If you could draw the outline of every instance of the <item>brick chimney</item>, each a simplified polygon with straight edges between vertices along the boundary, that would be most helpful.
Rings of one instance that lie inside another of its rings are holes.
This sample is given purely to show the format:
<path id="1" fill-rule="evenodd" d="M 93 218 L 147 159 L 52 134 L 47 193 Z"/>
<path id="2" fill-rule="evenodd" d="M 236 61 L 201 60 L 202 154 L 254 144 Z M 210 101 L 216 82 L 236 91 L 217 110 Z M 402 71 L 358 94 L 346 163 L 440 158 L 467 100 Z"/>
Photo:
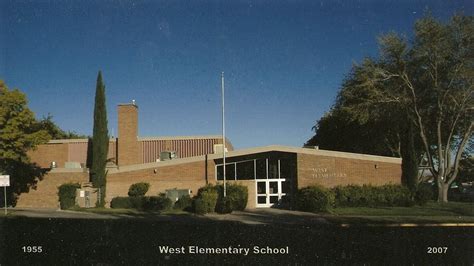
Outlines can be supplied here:
<path id="1" fill-rule="evenodd" d="M 138 131 L 138 107 L 135 103 L 133 100 L 132 103 L 126 104 L 118 104 L 118 129 L 117 152 L 117 165 L 121 166 L 137 164 L 141 163 L 140 152 L 139 154 Z"/>

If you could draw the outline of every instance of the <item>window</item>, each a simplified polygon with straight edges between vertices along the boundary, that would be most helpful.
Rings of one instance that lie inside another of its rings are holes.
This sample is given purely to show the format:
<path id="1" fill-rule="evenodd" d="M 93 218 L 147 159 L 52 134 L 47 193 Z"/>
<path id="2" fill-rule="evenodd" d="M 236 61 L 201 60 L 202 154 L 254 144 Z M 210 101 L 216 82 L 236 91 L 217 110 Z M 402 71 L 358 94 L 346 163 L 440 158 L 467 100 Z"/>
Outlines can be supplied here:
<path id="1" fill-rule="evenodd" d="M 278 160 L 274 159 L 268 159 L 268 178 L 271 179 L 278 179 L 279 177 Z"/>
<path id="2" fill-rule="evenodd" d="M 295 166 L 292 166 L 292 160 L 288 159 L 281 159 L 280 162 L 280 178 L 285 179 L 291 179 L 292 177 L 292 169 L 295 169 Z"/>
<path id="3" fill-rule="evenodd" d="M 235 180 L 235 164 L 233 163 L 229 163 L 231 164 L 226 164 L 226 180 Z M 217 168 L 217 180 L 223 180 L 223 167 L 222 165 L 218 165 Z"/>
<path id="4" fill-rule="evenodd" d="M 283 181 L 282 184 L 282 191 L 280 192 L 285 193 L 290 193 L 290 182 L 288 181 Z"/>
<path id="5" fill-rule="evenodd" d="M 256 162 L 256 179 L 267 179 L 267 174 L 266 159 L 257 159 Z"/>
<path id="6" fill-rule="evenodd" d="M 248 161 L 240 162 L 236 164 L 237 176 L 237 180 L 251 180 L 255 179 L 254 164 L 254 160 L 250 160 L 252 161 Z"/>

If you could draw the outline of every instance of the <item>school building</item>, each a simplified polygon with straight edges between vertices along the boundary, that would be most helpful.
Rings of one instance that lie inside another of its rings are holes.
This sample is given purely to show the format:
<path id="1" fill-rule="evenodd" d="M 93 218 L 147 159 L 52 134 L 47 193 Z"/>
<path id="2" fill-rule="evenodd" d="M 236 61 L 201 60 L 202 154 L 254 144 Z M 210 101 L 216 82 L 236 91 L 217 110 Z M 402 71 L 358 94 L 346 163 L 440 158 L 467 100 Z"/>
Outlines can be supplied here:
<path id="1" fill-rule="evenodd" d="M 226 182 L 236 182 L 248 187 L 249 195 L 248 208 L 272 207 L 290 202 L 297 189 L 314 184 L 318 184 L 328 187 L 352 184 L 368 184 L 377 185 L 401 183 L 401 159 L 397 158 L 322 150 L 315 147 L 307 148 L 280 146 L 276 145 L 235 150 L 230 141 L 226 139 Z M 138 137 L 138 106 L 133 103 L 118 105 L 118 136 L 109 142 L 106 200 L 108 205 L 113 197 L 127 196 L 129 186 L 138 182 L 147 182 L 151 185 L 147 195 L 155 195 L 169 189 L 179 189 L 188 190 L 193 197 L 201 186 L 223 182 L 222 136 L 143 137 Z M 29 152 L 30 159 L 43 168 L 50 169 L 41 181 L 27 193 L 20 194 L 17 207 L 57 208 L 58 204 L 57 187 L 64 183 L 78 182 L 87 186 L 89 179 L 87 163 L 88 139 L 73 139 L 71 140 L 53 140 Z"/>

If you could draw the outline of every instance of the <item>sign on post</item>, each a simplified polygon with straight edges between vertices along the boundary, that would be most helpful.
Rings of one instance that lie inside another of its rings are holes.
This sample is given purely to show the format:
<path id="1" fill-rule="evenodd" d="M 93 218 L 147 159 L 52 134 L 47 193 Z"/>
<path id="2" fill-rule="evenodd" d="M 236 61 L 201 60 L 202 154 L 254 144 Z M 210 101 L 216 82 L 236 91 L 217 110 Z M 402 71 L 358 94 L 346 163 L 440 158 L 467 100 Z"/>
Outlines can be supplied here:
<path id="1" fill-rule="evenodd" d="M 4 187 L 4 196 L 5 212 L 5 216 L 7 213 L 7 202 L 6 187 L 10 186 L 10 176 L 8 175 L 0 175 L 0 187 Z"/>
<path id="2" fill-rule="evenodd" d="M 0 175 L 0 187 L 6 187 L 10 186 L 10 176 L 8 175 Z"/>

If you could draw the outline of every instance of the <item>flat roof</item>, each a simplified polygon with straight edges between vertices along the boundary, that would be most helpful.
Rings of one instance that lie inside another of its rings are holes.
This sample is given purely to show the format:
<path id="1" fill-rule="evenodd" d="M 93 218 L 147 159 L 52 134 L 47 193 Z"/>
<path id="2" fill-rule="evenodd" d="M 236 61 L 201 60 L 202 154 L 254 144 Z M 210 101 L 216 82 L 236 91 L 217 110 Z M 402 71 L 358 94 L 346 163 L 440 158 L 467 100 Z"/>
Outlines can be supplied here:
<path id="1" fill-rule="evenodd" d="M 273 151 L 282 152 L 296 153 L 303 154 L 324 156 L 346 158 L 351 159 L 368 160 L 385 162 L 394 163 L 400 163 L 402 158 L 364 154 L 345 152 L 325 150 L 309 148 L 294 147 L 290 146 L 274 145 L 259 147 L 237 150 L 227 152 L 225 156 L 230 157 L 240 156 L 257 153 L 269 152 Z M 208 157 L 217 160 L 223 156 L 220 154 L 213 154 Z"/>
<path id="2" fill-rule="evenodd" d="M 158 136 L 142 137 L 138 137 L 138 141 L 158 140 L 181 140 L 200 139 L 222 139 L 222 136 L 218 135 L 201 135 L 199 136 Z M 229 139 L 226 138 L 227 141 L 230 142 Z"/>
<path id="3" fill-rule="evenodd" d="M 283 152 L 331 157 L 351 159 L 376 161 L 377 162 L 397 163 L 397 164 L 401 163 L 401 158 L 381 156 L 344 152 L 305 148 L 287 146 L 275 145 L 259 147 L 230 151 L 225 154 L 227 158 L 267 152 Z M 119 167 L 119 169 L 110 169 L 109 172 L 112 173 L 134 171 L 155 168 L 177 165 L 188 163 L 205 161 L 206 156 L 204 155 L 192 157 L 181 158 L 165 161 L 123 166 Z M 207 159 L 222 159 L 222 154 L 208 154 Z"/>
<path id="4" fill-rule="evenodd" d="M 219 139 L 223 138 L 219 135 L 202 135 L 198 136 L 160 136 L 142 137 L 138 137 L 138 141 L 144 141 L 163 140 L 182 140 L 203 139 Z M 51 140 L 47 143 L 52 144 L 73 143 L 81 143 L 88 142 L 88 139 L 54 139 L 56 140 Z M 117 138 L 110 138 L 110 141 L 115 142 Z M 226 141 L 230 143 L 230 139 L 226 138 Z"/>
<path id="5" fill-rule="evenodd" d="M 88 139 L 53 139 L 55 140 L 51 140 L 46 144 L 55 144 L 72 143 L 87 143 L 88 141 Z M 110 142 L 114 142 L 117 140 L 114 138 L 110 138 L 109 140 Z"/>

